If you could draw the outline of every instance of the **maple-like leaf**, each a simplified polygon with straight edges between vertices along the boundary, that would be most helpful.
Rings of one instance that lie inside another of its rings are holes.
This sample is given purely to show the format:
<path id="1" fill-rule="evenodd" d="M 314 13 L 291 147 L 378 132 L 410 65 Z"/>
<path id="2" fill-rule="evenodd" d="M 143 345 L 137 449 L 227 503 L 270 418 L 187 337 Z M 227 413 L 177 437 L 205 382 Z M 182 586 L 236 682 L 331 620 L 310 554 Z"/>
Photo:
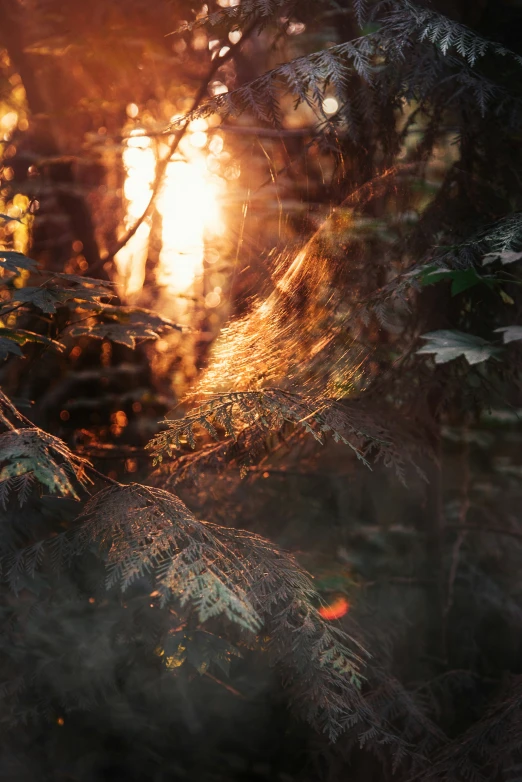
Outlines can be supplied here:
<path id="1" fill-rule="evenodd" d="M 23 358 L 23 354 L 18 341 L 4 336 L 0 336 L 0 361 L 4 361 L 10 354 L 18 356 Z"/>
<path id="2" fill-rule="evenodd" d="M 422 338 L 429 342 L 416 352 L 422 354 L 435 354 L 435 362 L 439 364 L 445 363 L 461 356 L 465 357 L 469 364 L 473 365 L 499 355 L 500 349 L 491 343 L 479 337 L 455 330 L 440 330 L 423 334 Z"/>
<path id="3" fill-rule="evenodd" d="M 29 342 L 39 343 L 47 346 L 51 346 L 59 350 L 63 350 L 64 346 L 60 343 L 45 336 L 21 329 L 14 330 L 5 328 L 0 328 L 0 361 L 4 360 L 11 354 L 19 356 L 23 356 L 21 349 L 22 346 Z"/>
<path id="4" fill-rule="evenodd" d="M 77 325 L 73 324 L 70 333 L 72 337 L 87 336 L 96 339 L 107 339 L 127 346 L 134 349 L 137 343 L 146 340 L 155 340 L 159 338 L 162 332 L 175 329 L 182 331 L 182 327 L 171 320 L 146 309 L 112 305 L 101 302 L 86 303 L 85 309 L 95 310 L 111 321 L 102 323 L 84 322 Z"/>
<path id="5" fill-rule="evenodd" d="M 115 283 L 111 281 L 79 275 L 64 273 L 53 274 L 53 279 L 59 279 L 82 286 L 91 285 L 110 289 L 115 287 Z"/>
<path id="6" fill-rule="evenodd" d="M 106 339 L 126 346 L 133 349 L 136 347 L 136 342 L 151 339 L 158 339 L 160 335 L 145 324 L 124 324 L 115 322 L 113 323 L 101 323 L 91 326 L 86 323 L 76 326 L 71 329 L 70 333 L 72 337 L 85 336 L 97 339 Z"/>
<path id="7" fill-rule="evenodd" d="M 36 272 L 38 267 L 36 261 L 16 251 L 0 250 L 0 268 L 8 272 L 19 273 L 20 270 L 26 270 L 32 272 Z"/>
<path id="8" fill-rule="evenodd" d="M 144 308 L 139 308 L 127 306 L 119 306 L 102 302 L 86 302 L 83 308 L 103 313 L 104 317 L 110 318 L 120 323 L 130 323 L 134 325 L 144 325 L 155 331 L 167 329 L 172 329 L 183 331 L 185 328 L 166 317 Z"/>
<path id="9" fill-rule="evenodd" d="M 522 326 L 512 325 L 513 326 L 504 327 L 496 329 L 496 332 L 500 332 L 503 333 L 503 339 L 504 343 L 510 343 L 510 342 L 522 340 Z"/>
<path id="10" fill-rule="evenodd" d="M 503 250 L 505 251 L 491 252 L 483 256 L 483 265 L 489 263 L 494 260 L 499 259 L 503 265 L 511 264 L 518 261 L 522 259 L 522 252 L 517 252 L 510 250 Z"/>
<path id="11" fill-rule="evenodd" d="M 48 285 L 49 286 L 34 287 L 30 286 L 19 289 L 13 293 L 12 300 L 14 301 L 33 305 L 44 313 L 49 314 L 56 312 L 57 308 L 71 301 L 95 301 L 100 298 L 109 295 L 108 291 L 101 287 L 88 287 L 66 288 L 60 286 Z"/>

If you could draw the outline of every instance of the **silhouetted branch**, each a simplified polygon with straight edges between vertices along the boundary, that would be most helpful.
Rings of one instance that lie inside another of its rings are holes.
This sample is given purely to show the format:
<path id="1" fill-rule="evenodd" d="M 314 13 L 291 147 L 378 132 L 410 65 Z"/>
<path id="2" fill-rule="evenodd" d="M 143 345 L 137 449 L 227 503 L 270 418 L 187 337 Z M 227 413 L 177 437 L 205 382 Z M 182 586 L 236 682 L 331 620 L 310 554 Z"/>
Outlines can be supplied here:
<path id="1" fill-rule="evenodd" d="M 168 164 L 178 148 L 187 131 L 191 120 L 186 120 L 181 128 L 168 135 L 174 135 L 166 156 L 158 161 L 155 180 L 152 186 L 150 199 L 146 208 L 142 214 L 109 251 L 108 255 L 100 261 L 100 266 L 114 257 L 128 242 L 135 234 L 145 219 L 151 214 L 156 199 L 161 189 Z M 197 92 L 188 115 L 192 114 L 202 103 L 207 93 L 209 84 L 219 69 L 229 60 L 233 57 L 242 44 L 254 31 L 257 25 L 253 25 L 247 29 L 240 40 L 231 46 L 224 56 L 215 58 L 208 73 Z M 90 268 L 90 273 L 97 271 L 97 263 L 94 268 Z"/>

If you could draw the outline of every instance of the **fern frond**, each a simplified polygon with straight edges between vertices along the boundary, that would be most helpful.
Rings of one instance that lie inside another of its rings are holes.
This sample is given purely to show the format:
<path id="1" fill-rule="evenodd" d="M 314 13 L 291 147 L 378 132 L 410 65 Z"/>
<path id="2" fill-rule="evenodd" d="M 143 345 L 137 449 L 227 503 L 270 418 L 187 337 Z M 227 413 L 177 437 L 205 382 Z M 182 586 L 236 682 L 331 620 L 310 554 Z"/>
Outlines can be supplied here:
<path id="1" fill-rule="evenodd" d="M 267 99 L 272 106 L 271 113 L 277 118 L 279 97 L 289 93 L 294 96 L 297 104 L 305 102 L 322 116 L 321 108 L 326 86 L 330 83 L 339 86 L 345 83 L 353 72 L 357 71 L 364 80 L 371 81 L 374 67 L 371 62 L 372 48 L 369 44 L 370 37 L 377 41 L 377 35 L 373 33 L 368 36 L 333 46 L 323 51 L 319 51 L 287 62 L 267 72 L 260 77 L 237 89 L 214 97 L 195 110 L 177 119 L 167 130 L 174 130 L 190 121 L 216 113 L 223 117 L 236 116 L 246 111 L 250 111 L 263 120 L 271 120 L 271 115 L 267 113 Z M 343 100 L 343 95 L 339 93 L 339 98 Z"/>
<path id="2" fill-rule="evenodd" d="M 520 676 L 514 678 L 510 690 L 502 695 L 490 707 L 482 719 L 475 723 L 463 734 L 459 736 L 441 751 L 434 759 L 428 771 L 419 778 L 424 782 L 451 779 L 463 782 L 470 779 L 483 780 L 503 777 L 506 770 L 517 761 L 522 747 L 521 712 L 522 706 L 522 681 Z"/>
<path id="3" fill-rule="evenodd" d="M 335 738 L 342 729 L 342 722 L 348 711 L 359 710 L 361 719 L 371 718 L 360 696 L 361 672 L 368 655 L 358 641 L 325 622 L 316 607 L 320 600 L 311 580 L 291 556 L 260 536 L 248 532 L 199 521 L 176 496 L 166 491 L 137 484 L 111 486 L 91 498 L 79 519 L 81 525 L 43 544 L 61 567 L 94 543 L 105 552 L 107 564 L 106 588 L 118 586 L 125 591 L 137 578 L 148 576 L 152 580 L 163 605 L 175 601 L 182 609 L 193 608 L 201 623 L 221 615 L 248 632 L 258 633 L 263 625 L 268 649 L 300 692 L 296 700 L 309 720 Z M 19 573 L 34 572 L 42 552 L 42 543 L 25 550 L 9 568 Z"/>
<path id="4" fill-rule="evenodd" d="M 221 28 L 243 30 L 246 26 L 256 23 L 260 30 L 271 21 L 279 21 L 281 17 L 290 17 L 298 10 L 302 10 L 305 0 L 244 0 L 240 4 L 230 7 L 222 8 L 212 13 L 189 22 L 185 23 L 170 34 L 175 35 L 191 32 L 201 27 L 217 29 Z M 313 0 L 315 6 L 321 4 L 324 0 Z"/>
<path id="5" fill-rule="evenodd" d="M 84 522 L 81 533 L 81 540 L 92 539 L 108 549 L 107 557 L 108 565 L 107 587 L 119 584 L 124 590 L 137 578 L 147 573 L 155 573 L 156 587 L 160 594 L 162 603 L 177 598 L 184 607 L 188 602 L 195 608 L 202 623 L 213 616 L 223 615 L 248 630 L 255 631 L 260 627 L 261 620 L 234 574 L 234 565 L 227 560 L 227 554 L 218 536 L 213 535 L 208 525 L 197 520 L 184 504 L 174 495 L 162 490 L 133 484 L 128 487 L 111 487 L 99 493 L 88 503 L 80 520 Z"/>
<path id="6" fill-rule="evenodd" d="M 515 212 L 508 215 L 491 226 L 482 231 L 473 242 L 473 244 L 483 243 L 488 251 L 488 254 L 504 256 L 508 253 L 520 253 L 522 250 L 522 212 Z"/>
<path id="7" fill-rule="evenodd" d="M 90 464 L 84 458 L 74 455 L 61 440 L 36 427 L 27 427 L 18 429 L 12 429 L 0 435 L 0 482 L 1 500 L 5 508 L 10 491 L 17 491 L 21 506 L 27 498 L 31 482 L 35 480 L 45 487 L 49 492 L 78 498 L 73 480 L 84 486 L 90 481 L 84 469 Z"/>
<path id="8" fill-rule="evenodd" d="M 240 392 L 214 395 L 204 404 L 196 408 L 179 420 L 166 420 L 169 429 L 156 435 L 147 447 L 154 453 L 154 462 L 158 467 L 155 480 L 166 480 L 173 485 L 194 475 L 196 469 L 221 469 L 225 462 L 235 461 L 243 472 L 245 464 L 255 464 L 267 450 L 266 439 L 268 435 L 280 432 L 286 423 L 299 427 L 304 435 L 311 434 L 318 444 L 323 444 L 328 434 L 335 441 L 348 445 L 365 465 L 369 467 L 369 459 L 394 469 L 400 481 L 405 484 L 406 466 L 412 466 L 421 478 L 426 477 L 418 463 L 434 457 L 423 438 L 396 413 L 387 413 L 385 407 L 375 410 L 358 402 L 339 402 L 333 399 L 308 400 L 280 389 L 266 389 L 262 391 Z M 178 457 L 172 467 L 164 467 L 163 455 L 171 456 L 187 442 L 195 449 L 199 432 L 205 431 L 214 439 L 218 439 L 218 429 L 224 429 L 228 439 L 215 445 L 207 445 L 193 455 L 187 454 Z"/>
<path id="9" fill-rule="evenodd" d="M 369 4 L 368 0 L 354 0 L 353 5 L 355 16 L 358 24 L 361 28 L 367 20 L 369 15 Z"/>
<path id="10" fill-rule="evenodd" d="M 409 54 L 410 62 L 418 58 L 415 49 L 427 42 L 445 59 L 446 76 L 456 80 L 460 91 L 466 90 L 472 93 L 484 113 L 493 94 L 501 89 L 479 74 L 474 74 L 470 69 L 489 52 L 514 59 L 518 64 L 522 64 L 522 57 L 499 44 L 479 36 L 466 26 L 455 22 L 444 15 L 418 7 L 408 0 L 403 0 L 399 3 L 383 4 L 385 12 L 381 17 L 379 31 L 289 61 L 267 72 L 260 77 L 237 89 L 214 97 L 193 111 L 177 119 L 167 130 L 172 131 L 195 119 L 216 113 L 222 117 L 238 115 L 249 110 L 259 119 L 277 124 L 279 120 L 279 96 L 292 93 L 297 105 L 305 102 L 321 116 L 326 87 L 331 84 L 344 105 L 346 101 L 346 90 L 342 88 L 355 72 L 367 83 L 372 84 L 383 70 L 383 66 L 377 65 L 376 56 L 385 58 L 384 71 L 404 62 L 404 51 L 414 49 Z M 417 97 L 416 83 L 425 93 L 429 93 L 430 83 L 420 67 L 412 68 L 413 62 L 401 88 L 407 100 Z M 433 79 L 434 73 L 443 63 L 437 63 L 432 52 L 420 49 L 426 57 L 426 69 Z M 247 10 L 241 5 L 230 9 L 222 9 L 215 19 L 216 23 L 225 16 L 238 17 Z M 359 2 L 355 10 L 362 20 L 366 13 L 365 2 Z M 272 6 L 255 0 L 256 8 Z M 448 68 L 456 70 L 453 74 L 447 72 Z M 468 68 L 462 68 L 463 61 Z"/>
<path id="11" fill-rule="evenodd" d="M 476 233 L 460 243 L 448 246 L 443 245 L 435 249 L 427 260 L 442 268 L 459 269 L 466 269 L 498 258 L 505 264 L 518 260 L 522 251 L 522 212 L 514 212 L 506 216 Z M 420 266 L 418 273 L 422 273 L 426 266 Z"/>
<path id="12" fill-rule="evenodd" d="M 515 60 L 518 64 L 522 66 L 522 57 L 514 52 L 495 42 L 482 37 L 466 26 L 452 20 L 440 13 L 417 6 L 409 0 L 402 0 L 401 2 L 392 4 L 392 10 L 384 17 L 383 22 L 387 34 L 395 34 L 398 41 L 406 41 L 409 37 L 421 41 L 429 41 L 445 55 L 453 50 L 472 66 L 489 52 L 502 56 L 508 56 Z"/>
<path id="13" fill-rule="evenodd" d="M 161 462 L 164 453 L 170 456 L 186 441 L 195 449 L 198 429 L 205 429 L 213 439 L 219 438 L 216 426 L 224 429 L 227 435 L 235 440 L 244 428 L 254 426 L 265 432 L 279 431 L 285 423 L 298 425 L 315 438 L 319 443 L 323 443 L 325 434 L 330 433 L 335 441 L 340 441 L 349 446 L 363 462 L 367 463 L 360 449 L 349 436 L 355 434 L 353 428 L 343 416 L 341 408 L 320 402 L 313 402 L 281 389 L 268 388 L 261 391 L 249 391 L 212 395 L 205 403 L 191 411 L 182 419 L 165 421 L 169 428 L 155 436 L 147 446 L 155 456 L 155 464 Z"/>
<path id="14" fill-rule="evenodd" d="M 23 422 L 24 418 L 13 403 L 0 388 L 0 422 L 7 428 L 12 430 L 16 428 L 7 416 L 9 414 L 18 422 Z"/>
<path id="15" fill-rule="evenodd" d="M 177 456 L 173 462 L 162 461 L 158 463 L 150 478 L 154 484 L 170 489 L 174 488 L 179 483 L 196 483 L 199 477 L 207 470 L 220 472 L 230 466 L 238 466 L 241 476 L 245 475 L 250 467 L 256 464 L 268 451 L 267 440 L 270 434 L 256 425 L 247 425 L 233 438 L 207 444 L 193 452 Z"/>

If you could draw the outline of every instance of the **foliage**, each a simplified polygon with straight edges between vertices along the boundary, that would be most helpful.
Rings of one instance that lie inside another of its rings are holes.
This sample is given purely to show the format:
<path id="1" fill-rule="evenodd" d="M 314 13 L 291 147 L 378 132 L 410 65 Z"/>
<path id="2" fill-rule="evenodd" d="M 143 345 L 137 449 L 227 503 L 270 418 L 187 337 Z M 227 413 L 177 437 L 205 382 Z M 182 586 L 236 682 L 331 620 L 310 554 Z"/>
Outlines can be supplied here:
<path id="1" fill-rule="evenodd" d="M 377 31 L 285 63 L 269 71 L 245 86 L 215 97 L 176 122 L 169 130 L 179 126 L 181 122 L 217 113 L 224 117 L 248 111 L 260 120 L 280 125 L 282 117 L 279 108 L 279 95 L 289 93 L 294 96 L 296 106 L 304 102 L 326 120 L 322 106 L 328 87 L 342 102 L 339 115 L 350 122 L 355 119 L 347 99 L 346 88 L 355 74 L 376 90 L 394 88 L 393 100 L 422 101 L 434 97 L 430 94 L 436 78 L 446 78 L 451 86 L 445 96 L 446 109 L 455 101 L 471 100 L 484 115 L 495 97 L 502 102 L 509 100 L 500 87 L 473 73 L 472 66 L 490 50 L 500 56 L 510 55 L 520 65 L 522 61 L 519 55 L 483 38 L 440 14 L 422 9 L 407 1 L 396 3 L 383 3 Z M 400 66 L 406 51 L 417 70 L 411 70 L 403 84 L 389 83 L 389 71 Z M 377 65 L 378 60 L 385 58 L 385 67 Z M 368 103 L 373 100 L 371 93 L 365 93 Z M 439 51 L 445 56 L 441 59 L 437 56 Z M 369 106 L 363 109 L 370 114 Z"/>
<path id="2" fill-rule="evenodd" d="M 71 495 L 78 500 L 77 492 L 74 487 L 74 481 L 84 486 L 89 480 L 85 472 L 88 461 L 72 453 L 60 439 L 36 427 L 30 426 L 30 422 L 25 419 L 2 392 L 0 392 L 0 421 L 9 429 L 0 435 L 0 500 L 5 510 L 10 491 L 17 491 L 20 507 L 27 500 L 33 481 L 37 481 L 51 493 L 57 492 L 65 496 Z M 9 419 L 9 415 L 27 425 L 16 429 Z"/>
<path id="3" fill-rule="evenodd" d="M 440 330 L 422 335 L 424 339 L 428 340 L 428 344 L 420 348 L 417 352 L 425 354 L 435 353 L 435 363 L 445 363 L 461 356 L 465 357 L 469 364 L 476 364 L 498 355 L 499 349 L 481 338 L 455 331 L 445 330 Z"/>
<path id="4" fill-rule="evenodd" d="M 228 436 L 237 440 L 235 426 L 257 426 L 268 431 L 278 431 L 286 422 L 300 425 L 322 443 L 323 433 L 332 432 L 333 439 L 351 446 L 359 458 L 364 461 L 363 454 L 344 437 L 343 430 L 351 430 L 349 418 L 343 419 L 341 410 L 319 408 L 315 410 L 312 402 L 308 403 L 289 393 L 276 389 L 267 389 L 261 392 L 249 392 L 221 395 L 216 395 L 178 421 L 167 421 L 169 428 L 166 432 L 159 434 L 149 445 L 160 462 L 162 452 L 172 453 L 174 448 L 180 448 L 181 436 L 187 439 L 192 448 L 196 447 L 194 427 L 198 425 L 209 433 L 216 440 L 218 436 L 215 425 L 220 426 Z M 338 420 L 334 422 L 336 411 Z M 354 434 L 361 434 L 352 430 Z"/>
<path id="5" fill-rule="evenodd" d="M 0 308 L 0 319 L 15 315 L 16 327 L 0 329 L 0 359 L 7 358 L 9 353 L 22 356 L 21 346 L 32 342 L 63 350 L 65 346 L 59 341 L 20 327 L 20 317 L 35 312 L 40 320 L 44 320 L 41 316 L 56 314 L 59 309 L 66 307 L 77 319 L 72 319 L 61 329 L 73 337 L 86 335 L 96 339 L 105 339 L 135 348 L 137 340 L 159 339 L 161 333 L 169 330 L 182 328 L 170 320 L 142 308 L 116 306 L 104 300 L 114 298 L 113 284 L 107 281 L 66 273 L 55 273 L 50 276 L 36 266 L 35 262 L 18 252 L 5 251 L 2 255 L 4 272 L 2 287 L 5 293 Z M 14 286 L 20 270 L 48 277 L 38 286 L 23 285 L 19 287 Z M 96 320 L 103 316 L 108 322 Z"/>
<path id="6" fill-rule="evenodd" d="M 186 7 L 171 4 L 176 23 L 174 47 L 164 54 L 165 28 L 147 63 L 166 68 L 193 43 L 190 66 L 209 67 L 192 106 L 146 130 L 169 139 L 170 156 L 192 121 L 211 117 L 232 132 L 292 140 L 291 111 L 306 119 L 310 144 L 297 147 L 316 174 L 321 209 L 296 218 L 288 248 L 266 257 L 266 289 L 247 294 L 208 354 L 194 356 L 192 392 L 158 427 L 151 419 L 173 399 L 151 388 L 169 383 L 157 377 L 131 409 L 125 387 L 103 397 L 117 364 L 160 361 L 140 343 L 180 335 L 177 350 L 189 331 L 153 309 L 120 303 L 113 283 L 95 276 L 106 253 L 84 267 L 91 276 L 47 269 L 45 248 L 36 261 L 9 246 L 0 251 L 0 357 L 3 361 L 0 408 L 0 499 L 5 517 L 0 544 L 5 590 L 2 674 L 6 677 L 6 720 L 50 720 L 53 710 L 93 710 L 98 699 L 120 709 L 115 693 L 145 693 L 175 682 L 177 703 L 197 740 L 208 738 L 208 724 L 199 735 L 188 694 L 212 680 L 233 695 L 244 664 L 265 669 L 267 657 L 284 678 L 286 698 L 329 741 L 344 737 L 328 754 L 328 778 L 340 779 L 352 763 L 355 779 L 396 774 L 400 780 L 515 778 L 520 762 L 520 592 L 519 466 L 512 454 L 520 396 L 520 261 L 522 254 L 519 138 L 522 127 L 519 51 L 507 42 L 509 12 L 503 9 L 497 42 L 486 37 L 485 24 L 467 24 L 411 2 L 298 3 L 288 0 L 246 0 L 234 6 L 210 5 L 183 23 Z M 59 50 L 69 34 L 92 91 L 99 77 L 93 52 L 106 50 L 120 79 L 128 20 L 106 26 L 114 51 L 97 34 L 77 10 L 42 0 L 34 4 L 33 26 L 46 19 L 41 42 L 31 29 L 32 51 Z M 35 401 L 33 418 L 40 424 L 53 398 L 91 402 L 92 387 L 75 391 L 74 362 L 82 350 L 94 360 L 100 398 L 119 398 L 106 427 L 89 420 L 66 427 L 71 412 L 56 403 L 55 435 L 20 413 L 31 391 L 31 369 L 49 350 L 49 372 L 68 376 L 62 396 L 53 388 Z M 313 576 L 322 539 L 333 540 L 330 553 L 343 578 L 312 578 L 297 559 L 250 528 L 273 523 L 280 538 L 297 527 L 299 556 L 311 555 Z M 279 179 L 263 145 L 274 193 L 280 180 L 298 203 L 307 198 L 301 159 L 284 150 L 285 169 Z M 147 440 L 155 472 L 125 485 Z M 266 50 L 263 73 L 241 59 L 256 34 Z M 140 0 L 129 3 L 129 20 L 144 18 L 151 37 L 159 21 Z M 85 456 L 89 444 L 121 467 L 100 473 Z M 344 600 L 338 626 L 323 609 L 340 583 Z M 95 5 L 94 19 L 118 19 L 117 4 Z M 484 416 L 501 398 L 503 409 L 489 429 Z M 179 485 L 198 509 L 196 514 L 169 489 Z M 229 86 L 204 99 L 217 73 Z M 51 675 L 60 643 L 67 647 L 59 674 Z M 211 51 L 194 44 L 206 32 L 217 38 Z M 147 671 L 142 690 L 124 678 Z M 92 480 L 109 484 L 84 501 Z M 149 206 L 129 231 L 130 240 L 150 213 Z M 124 77 L 119 110 L 132 98 Z M 161 165 L 149 197 L 161 193 Z M 271 491 L 276 478 L 295 491 Z M 501 422 L 515 408 L 507 437 Z M 394 468 L 401 487 L 380 466 Z M 244 247 L 242 227 L 235 266 Z M 227 468 L 239 465 L 239 479 Z"/>

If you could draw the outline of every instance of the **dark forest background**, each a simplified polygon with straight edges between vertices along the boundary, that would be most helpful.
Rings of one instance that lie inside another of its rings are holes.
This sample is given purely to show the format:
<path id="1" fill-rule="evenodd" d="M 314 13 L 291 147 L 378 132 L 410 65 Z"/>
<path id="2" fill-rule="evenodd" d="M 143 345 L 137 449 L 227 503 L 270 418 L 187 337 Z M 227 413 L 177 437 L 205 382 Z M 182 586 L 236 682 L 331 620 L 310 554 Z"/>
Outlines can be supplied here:
<path id="1" fill-rule="evenodd" d="M 489 780 L 514 782 L 522 777 L 521 409 L 522 111 L 522 3 L 517 0 L 365 2 L 361 0 L 211 0 L 202 6 L 183 0 L 70 0 L 0 0 L 0 557 L 3 572 L 0 590 L 0 771 L 4 780 L 155 780 L 300 780 Z M 171 159 L 189 167 L 185 196 L 201 206 L 175 223 L 184 203 L 164 196 Z M 149 150 L 156 165 L 133 190 L 137 213 L 129 208 L 129 149 Z M 184 288 L 160 275 L 170 240 L 171 263 L 197 262 L 195 276 Z M 214 193 L 220 230 L 206 230 L 207 194 Z M 183 249 L 183 222 L 202 247 Z M 140 283 L 129 288 L 129 270 L 143 261 Z"/>

